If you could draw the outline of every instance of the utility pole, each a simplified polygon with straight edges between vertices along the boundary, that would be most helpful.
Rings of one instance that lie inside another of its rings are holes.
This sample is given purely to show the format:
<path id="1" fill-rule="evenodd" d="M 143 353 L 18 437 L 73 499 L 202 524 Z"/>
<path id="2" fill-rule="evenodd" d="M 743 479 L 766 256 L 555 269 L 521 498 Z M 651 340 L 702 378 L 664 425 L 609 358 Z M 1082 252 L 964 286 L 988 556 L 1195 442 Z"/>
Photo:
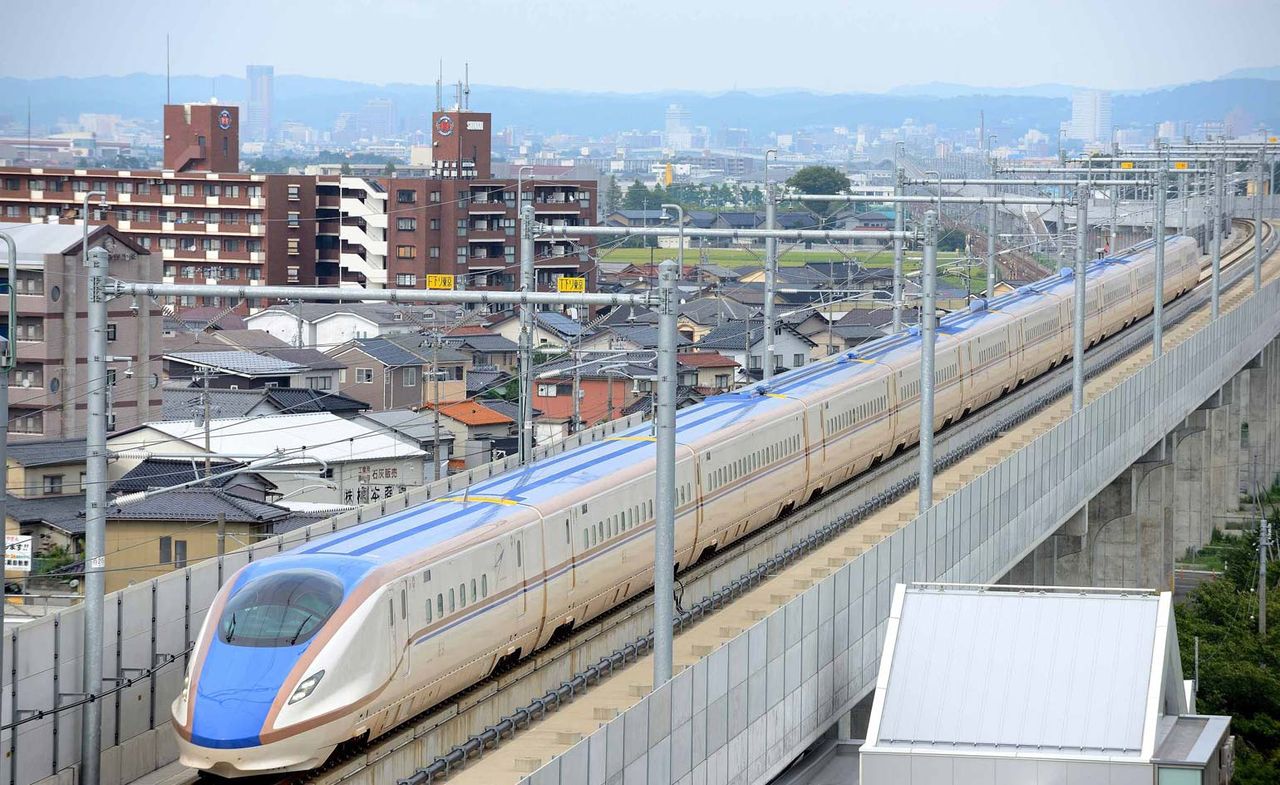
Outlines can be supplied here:
<path id="1" fill-rule="evenodd" d="M 1259 576 L 1258 595 L 1259 599 L 1258 632 L 1260 636 L 1265 637 L 1267 630 L 1266 608 L 1267 598 L 1267 563 L 1269 552 L 1269 542 L 1270 534 L 1268 522 L 1264 516 L 1260 521 L 1259 538 Z"/>
<path id="2" fill-rule="evenodd" d="M 225 555 L 226 525 L 226 518 L 225 513 L 217 513 L 216 521 L 217 525 L 217 555 L 221 556 Z"/>
<path id="3" fill-rule="evenodd" d="M 438 333 L 433 333 L 432 363 L 433 399 L 433 440 L 432 459 L 433 465 L 432 476 L 433 482 L 441 479 L 440 444 L 440 408 L 441 404 L 440 397 L 438 357 L 440 338 Z"/>
<path id="4" fill-rule="evenodd" d="M 580 336 L 578 340 L 579 344 L 578 351 L 571 355 L 574 367 L 572 391 L 573 407 L 569 431 L 570 435 L 581 429 L 581 389 Z"/>
<path id="5" fill-rule="evenodd" d="M 1084 407 L 1084 362 L 1086 303 L 1086 270 L 1088 259 L 1087 239 L 1088 235 L 1087 215 L 1088 191 L 1083 182 L 1077 190 L 1077 244 L 1074 275 L 1074 308 L 1073 331 L 1072 384 L 1072 412 L 1078 412 Z"/>
<path id="6" fill-rule="evenodd" d="M 933 209 L 926 212 L 923 229 L 924 239 L 923 262 L 921 273 L 922 298 L 920 319 L 921 341 L 920 377 L 921 383 L 919 450 L 920 459 L 919 480 L 919 512 L 922 514 L 932 507 L 934 398 L 935 388 L 934 360 L 937 320 L 935 300 L 936 296 L 936 258 L 938 235 L 937 214 Z"/>
<path id="7" fill-rule="evenodd" d="M 768 382 L 774 376 L 774 339 L 776 327 L 776 307 L 775 302 L 777 267 L 777 240 L 773 236 L 765 239 L 766 253 L 764 313 L 763 381 Z M 773 184 L 766 186 L 765 197 L 766 229 L 771 231 L 776 228 L 776 202 Z"/>
<path id="8" fill-rule="evenodd" d="M 667 259 L 661 263 L 659 277 L 659 337 L 657 371 L 656 455 L 654 586 L 654 659 L 653 688 L 657 688 L 671 678 L 673 665 L 674 580 L 676 488 L 676 400 L 677 379 L 676 360 L 676 282 L 679 275 L 676 262 Z"/>
<path id="9" fill-rule="evenodd" d="M 1108 257 L 1116 254 L 1118 238 L 1119 198 L 1122 192 L 1117 186 L 1113 185 L 1110 188 L 1110 217 L 1109 228 Z"/>
<path id="10" fill-rule="evenodd" d="M 302 300 L 296 300 L 293 302 L 296 322 L 296 333 L 294 341 L 295 348 L 303 348 L 305 344 L 303 336 L 303 331 L 304 323 L 302 313 Z"/>
<path id="11" fill-rule="evenodd" d="M 83 706 L 81 729 L 81 785 L 97 785 L 100 779 L 101 729 L 101 702 L 95 699 L 102 686 L 104 615 L 104 592 L 107 455 L 106 447 L 107 349 L 107 295 L 104 290 L 108 273 L 108 253 L 100 247 L 86 253 L 85 263 L 89 267 L 87 301 L 88 327 L 88 389 L 86 523 L 84 571 L 85 586 L 82 691 L 91 698 Z"/>
<path id="12" fill-rule="evenodd" d="M 902 314 L 904 243 L 902 234 L 905 225 L 904 204 L 894 202 L 894 230 L 896 234 L 893 240 L 892 330 L 895 334 L 901 332 L 903 328 Z M 904 171 L 899 162 L 899 156 L 903 148 L 903 143 L 899 142 L 895 144 L 895 173 L 894 196 L 898 197 L 903 195 Z"/>
<path id="13" fill-rule="evenodd" d="M 519 397 L 519 452 L 521 465 L 530 460 L 532 447 L 532 334 L 534 327 L 534 306 L 526 301 L 520 304 L 520 331 L 519 342 L 520 364 Z M 531 204 L 521 206 L 521 292 L 526 294 L 534 291 L 534 208 Z"/>
<path id="14" fill-rule="evenodd" d="M 206 367 L 202 372 L 202 417 L 204 444 L 204 473 L 205 481 L 208 482 L 208 478 L 212 476 L 211 453 L 211 428 L 210 424 L 211 414 L 211 398 L 209 384 L 210 370 Z"/>
<path id="15" fill-rule="evenodd" d="M 1153 230 L 1155 261 L 1153 332 L 1153 356 L 1157 359 L 1163 354 L 1163 295 L 1165 271 L 1166 220 L 1167 170 L 1162 165 L 1156 172 L 1155 206 L 1156 212 Z"/>

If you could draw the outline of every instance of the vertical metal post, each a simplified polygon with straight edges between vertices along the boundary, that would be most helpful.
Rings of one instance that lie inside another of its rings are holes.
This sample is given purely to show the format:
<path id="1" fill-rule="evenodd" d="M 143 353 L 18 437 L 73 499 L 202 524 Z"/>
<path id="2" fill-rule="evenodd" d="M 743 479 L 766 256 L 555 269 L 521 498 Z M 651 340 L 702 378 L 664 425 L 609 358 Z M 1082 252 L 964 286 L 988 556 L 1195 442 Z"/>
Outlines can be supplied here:
<path id="1" fill-rule="evenodd" d="M 217 529 L 216 530 L 217 556 L 225 556 L 226 526 L 226 518 L 225 513 L 218 513 L 216 520 Z"/>
<path id="2" fill-rule="evenodd" d="M 9 234 L 0 232 L 0 238 L 7 246 L 8 297 L 7 324 L 4 340 L 0 342 L 0 467 L 5 467 L 5 487 L 0 495 L 0 528 L 7 536 L 7 440 L 8 436 L 10 372 L 17 354 L 15 335 L 17 295 L 16 285 L 17 271 L 17 254 L 16 243 Z M 0 686 L 4 682 L 4 647 L 8 638 L 4 633 L 4 621 L 7 597 L 5 590 L 6 580 L 3 558 L 0 558 Z M 7 554 L 7 542 L 4 550 Z"/>
<path id="3" fill-rule="evenodd" d="M 1089 256 L 1087 246 L 1088 229 L 1087 216 L 1088 193 L 1083 182 L 1077 194 L 1077 244 L 1074 274 L 1074 307 L 1073 330 L 1072 385 L 1072 411 L 1077 412 L 1082 409 L 1084 402 L 1084 363 L 1086 302 L 1086 269 Z"/>
<path id="4" fill-rule="evenodd" d="M 919 512 L 923 513 L 932 507 L 934 398 L 935 389 L 934 360 L 937 318 L 935 302 L 936 294 L 936 258 L 938 237 L 937 212 L 930 210 L 926 212 L 923 229 L 924 237 L 923 263 L 921 274 L 922 297 L 920 318 L 921 344 L 920 375 L 921 381 L 919 452 L 920 460 L 919 479 Z"/>
<path id="5" fill-rule="evenodd" d="M 89 346 L 87 365 L 88 376 L 87 471 L 86 507 L 84 633 L 82 691 L 94 696 L 101 690 L 103 666 L 105 534 L 107 458 L 106 448 L 107 350 L 107 298 L 104 288 L 108 273 L 108 254 L 104 249 L 96 248 L 86 254 L 86 262 L 89 269 L 87 299 Z M 96 785 L 100 781 L 101 725 L 101 702 L 91 699 L 82 707 L 81 785 Z"/>
<path id="6" fill-rule="evenodd" d="M 532 346 L 534 318 L 533 305 L 522 302 L 520 316 L 519 356 L 520 362 L 519 403 L 519 453 L 521 465 L 530 459 L 532 447 Z M 534 207 L 530 205 L 521 205 L 521 242 L 520 246 L 521 266 L 521 291 L 526 294 L 534 291 Z"/>
<path id="7" fill-rule="evenodd" d="M 904 256 L 904 240 L 901 233 L 905 231 L 905 203 L 894 203 L 894 229 L 898 234 L 893 241 L 892 329 L 895 334 L 901 332 L 903 328 L 903 278 Z M 895 197 L 903 195 L 904 170 L 899 166 L 895 166 L 895 178 L 894 193 Z"/>
<path id="8" fill-rule="evenodd" d="M 1156 172 L 1155 205 L 1155 219 L 1153 225 L 1153 234 L 1155 258 L 1155 267 L 1153 325 L 1153 357 L 1158 358 L 1163 354 L 1163 299 L 1165 263 L 1167 172 L 1162 159 L 1158 164 Z"/>
<path id="9" fill-rule="evenodd" d="M 656 511 L 654 581 L 654 689 L 672 677 L 673 659 L 674 580 L 676 487 L 676 436 L 675 432 L 677 379 L 676 367 L 676 283 L 678 276 L 676 263 L 668 260 L 661 262 L 659 276 L 659 327 L 656 435 Z"/>
<path id="10" fill-rule="evenodd" d="M 1261 272 L 1263 253 L 1262 233 L 1263 213 L 1263 203 L 1265 156 L 1265 133 L 1264 136 L 1264 143 L 1259 155 L 1257 173 L 1257 184 L 1255 192 L 1255 214 L 1254 259 L 1253 280 L 1255 293 L 1260 291 L 1262 285 Z"/>
<path id="11" fill-rule="evenodd" d="M 776 293 L 777 255 L 777 240 L 773 237 L 767 237 L 765 241 L 766 252 L 764 311 L 763 380 L 768 381 L 774 376 L 774 344 L 776 324 L 776 305 L 774 301 Z M 769 183 L 765 195 L 765 228 L 771 231 L 776 228 L 776 202 L 773 185 Z"/>
<path id="12" fill-rule="evenodd" d="M 1224 173 L 1223 161 L 1220 157 L 1215 163 L 1215 178 L 1214 191 L 1209 204 L 1209 215 L 1211 223 L 1212 239 L 1211 252 L 1212 256 L 1211 269 L 1211 313 L 1213 319 L 1217 319 L 1220 312 L 1220 281 L 1222 226 L 1223 183 Z"/>
<path id="13" fill-rule="evenodd" d="M 432 367 L 433 393 L 433 416 L 434 420 L 433 433 L 432 464 L 433 462 L 432 477 L 433 482 L 441 479 L 440 444 L 440 396 L 438 358 L 438 352 L 440 344 L 440 336 L 437 331 L 433 336 Z"/>
<path id="14" fill-rule="evenodd" d="M 1114 184 L 1110 189 L 1110 195 L 1111 195 L 1108 249 L 1108 256 L 1113 256 L 1117 253 L 1119 207 L 1118 203 L 1121 192 Z"/>
<path id="15" fill-rule="evenodd" d="M 985 296 L 989 300 L 995 297 L 996 275 L 996 257 L 997 209 L 995 203 L 988 205 L 987 226 L 986 291 Z M 998 170 L 994 156 L 990 156 L 989 160 L 990 166 L 990 174 L 993 179 L 997 178 Z M 987 191 L 993 198 L 997 196 L 996 186 L 992 185 Z M 989 157 L 991 147 L 989 143 L 988 148 Z M 990 141 L 994 141 L 993 134 Z"/>
<path id="16" fill-rule="evenodd" d="M 581 361 L 580 336 L 578 340 L 579 345 L 578 350 L 571 355 L 574 364 L 573 369 L 572 390 L 573 402 L 572 417 L 569 430 L 570 435 L 577 432 L 581 429 Z"/>
<path id="17" fill-rule="evenodd" d="M 1179 192 L 1181 204 L 1181 209 L 1180 234 L 1187 234 L 1189 226 L 1189 175 L 1186 171 L 1181 174 L 1181 181 L 1179 187 Z"/>

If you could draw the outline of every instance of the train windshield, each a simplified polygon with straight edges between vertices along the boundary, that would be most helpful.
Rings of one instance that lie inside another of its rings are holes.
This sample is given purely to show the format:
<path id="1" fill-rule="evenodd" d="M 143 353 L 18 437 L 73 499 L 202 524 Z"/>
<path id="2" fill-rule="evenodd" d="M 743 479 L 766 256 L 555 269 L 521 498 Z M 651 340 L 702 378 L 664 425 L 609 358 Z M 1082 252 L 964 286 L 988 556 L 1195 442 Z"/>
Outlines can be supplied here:
<path id="1" fill-rule="evenodd" d="M 218 630 L 219 638 L 230 645 L 257 647 L 284 647 L 304 643 L 314 635 L 337 608 L 343 599 L 343 586 L 338 580 L 324 573 L 312 570 L 291 570 L 261 577 L 250 581 L 232 596 L 223 611 Z"/>

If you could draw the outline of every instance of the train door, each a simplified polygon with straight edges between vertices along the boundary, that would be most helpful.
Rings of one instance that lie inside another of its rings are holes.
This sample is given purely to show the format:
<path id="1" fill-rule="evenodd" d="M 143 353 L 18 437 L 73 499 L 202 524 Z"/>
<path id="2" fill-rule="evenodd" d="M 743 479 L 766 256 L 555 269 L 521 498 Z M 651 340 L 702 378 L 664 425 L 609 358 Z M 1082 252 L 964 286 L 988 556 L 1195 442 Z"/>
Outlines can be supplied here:
<path id="1" fill-rule="evenodd" d="M 390 605 L 392 645 L 392 651 L 396 652 L 398 662 L 396 672 L 396 677 L 401 679 L 408 678 L 411 668 L 411 659 L 408 655 L 409 635 L 409 628 L 410 622 L 408 617 L 409 587 L 407 579 L 401 579 L 392 586 Z"/>

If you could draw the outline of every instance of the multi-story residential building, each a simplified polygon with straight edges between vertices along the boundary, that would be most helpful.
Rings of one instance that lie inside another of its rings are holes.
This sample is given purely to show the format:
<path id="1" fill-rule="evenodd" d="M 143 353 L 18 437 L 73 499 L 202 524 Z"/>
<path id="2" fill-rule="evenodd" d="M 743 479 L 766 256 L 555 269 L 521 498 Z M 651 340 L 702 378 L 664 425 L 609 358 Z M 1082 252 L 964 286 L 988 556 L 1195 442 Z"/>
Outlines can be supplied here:
<path id="1" fill-rule="evenodd" d="M 540 223 L 576 227 L 595 223 L 596 181 L 539 176 L 536 171 L 526 179 L 493 177 L 490 153 L 490 114 L 458 110 L 438 111 L 433 116 L 431 159 L 427 177 L 358 177 L 341 175 L 267 174 L 239 172 L 239 108 L 230 105 L 184 104 L 164 108 L 165 147 L 162 170 L 131 170 L 0 166 L 0 219 L 24 223 L 78 221 L 86 194 L 91 194 L 88 220 L 111 224 L 162 261 L 164 282 L 264 285 L 352 285 L 373 288 L 427 288 L 429 275 L 454 275 L 455 287 L 512 289 L 518 285 L 518 215 L 521 204 L 531 204 Z M 597 286 L 591 238 L 537 238 L 534 246 L 537 288 L 553 291 L 560 276 L 585 276 L 589 291 Z M 210 297 L 183 297 L 177 306 L 235 306 L 242 312 L 272 305 L 260 297 L 233 304 Z"/>
<path id="2" fill-rule="evenodd" d="M 9 439 L 15 440 L 83 437 L 86 432 L 88 331 L 85 310 L 86 296 L 82 249 L 84 227 L 80 224 L 0 223 L 0 231 L 9 235 L 17 245 L 18 273 L 16 282 L 7 281 L 7 272 L 0 272 L 3 283 L 12 284 L 16 299 L 17 321 L 12 338 L 16 347 L 16 364 L 10 374 Z M 107 430 L 130 427 L 157 416 L 161 408 L 160 361 L 162 321 L 153 300 L 118 298 L 108 304 L 107 346 L 111 356 L 137 359 L 114 361 L 109 364 L 110 402 Z M 112 227 L 96 227 L 89 233 L 89 248 L 104 248 L 109 254 L 109 274 L 120 279 L 153 282 L 158 281 L 158 259 Z"/>
<path id="3" fill-rule="evenodd" d="M 86 195 L 91 194 L 89 221 L 110 224 L 163 264 L 161 275 L 166 282 L 216 282 L 244 284 L 314 284 L 323 277 L 336 278 L 338 238 L 338 186 L 335 178 L 239 173 L 239 109 L 233 105 L 185 104 L 164 107 L 165 146 L 163 170 L 129 170 L 35 167 L 0 167 L 0 212 L 5 221 L 28 223 L 79 221 Z M 232 305 L 211 297 L 186 297 L 177 305 Z M 251 297 L 242 309 L 268 305 Z"/>

